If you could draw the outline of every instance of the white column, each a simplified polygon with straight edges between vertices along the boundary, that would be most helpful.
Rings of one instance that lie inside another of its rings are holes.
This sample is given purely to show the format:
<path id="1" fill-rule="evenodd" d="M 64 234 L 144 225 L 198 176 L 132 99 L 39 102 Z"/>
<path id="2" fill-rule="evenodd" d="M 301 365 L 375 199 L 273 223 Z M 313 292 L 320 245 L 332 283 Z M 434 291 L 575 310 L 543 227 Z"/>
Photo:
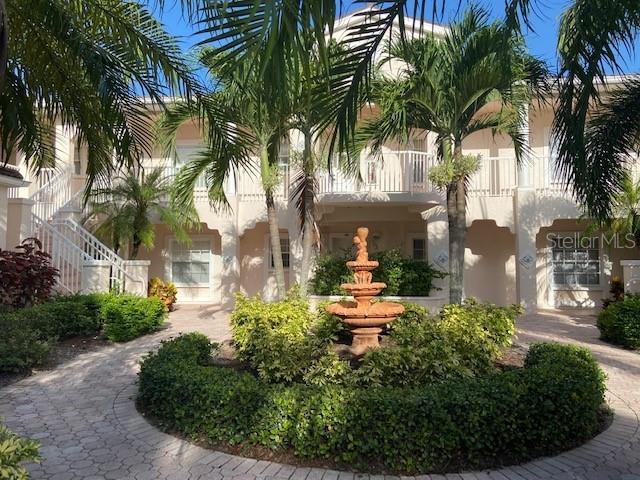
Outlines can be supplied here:
<path id="1" fill-rule="evenodd" d="M 515 222 L 516 244 L 516 264 L 517 290 L 519 302 L 529 311 L 534 311 L 538 308 L 537 281 L 537 272 L 538 264 L 536 242 L 536 236 L 541 224 L 536 214 L 537 208 L 534 188 L 519 187 L 516 191 L 515 198 Z"/>
<path id="2" fill-rule="evenodd" d="M 7 241 L 8 219 L 8 187 L 0 184 L 0 249 L 7 249 Z"/>
<path id="3" fill-rule="evenodd" d="M 35 202 L 26 198 L 12 198 L 8 200 L 8 225 L 7 244 L 12 247 L 21 243 L 26 238 L 30 237 L 32 233 L 32 208 Z"/>
<path id="4" fill-rule="evenodd" d="M 150 260 L 128 260 L 124 262 L 124 271 L 133 278 L 125 277 L 125 292 L 136 295 L 146 297 L 148 293 L 148 283 Z"/>
<path id="5" fill-rule="evenodd" d="M 295 211 L 292 210 L 289 217 L 291 222 L 288 228 L 290 255 L 289 280 L 290 287 L 299 283 L 302 262 L 303 250 L 302 239 L 303 241 L 303 235 L 298 221 L 298 217 Z"/>
<path id="6" fill-rule="evenodd" d="M 82 293 L 109 292 L 111 267 L 109 261 L 92 260 L 94 261 L 87 261 L 82 265 L 81 286 Z"/>
<path id="7" fill-rule="evenodd" d="M 531 173 L 533 166 L 532 162 L 533 160 L 529 154 L 530 148 L 530 140 L 529 136 L 530 132 L 529 125 L 530 124 L 529 109 L 527 104 L 522 113 L 523 119 L 519 128 L 519 132 L 523 137 L 524 142 L 523 149 L 523 154 L 518 169 L 518 187 L 532 187 L 532 177 Z"/>
<path id="8" fill-rule="evenodd" d="M 221 238 L 221 253 L 222 259 L 221 282 L 221 303 L 224 308 L 233 308 L 234 302 L 234 294 L 240 290 L 240 273 L 239 250 L 239 237 L 237 232 L 233 226 L 229 225 L 228 227 L 220 230 Z"/>
<path id="9" fill-rule="evenodd" d="M 427 225 L 427 251 L 429 262 L 444 272 L 449 272 L 449 243 L 448 220 L 446 210 L 443 206 L 439 205 L 425 211 L 421 214 Z M 449 299 L 449 280 L 446 276 L 444 279 L 436 280 L 434 285 L 441 289 L 434 294 Z"/>

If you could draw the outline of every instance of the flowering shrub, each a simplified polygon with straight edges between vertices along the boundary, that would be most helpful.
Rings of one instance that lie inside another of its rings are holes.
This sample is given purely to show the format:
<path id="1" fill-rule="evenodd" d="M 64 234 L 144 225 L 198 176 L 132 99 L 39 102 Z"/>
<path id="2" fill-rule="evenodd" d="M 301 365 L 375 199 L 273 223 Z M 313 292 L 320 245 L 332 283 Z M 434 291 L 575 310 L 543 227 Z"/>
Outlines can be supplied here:
<path id="1" fill-rule="evenodd" d="M 6 305 L 17 308 L 28 306 L 44 302 L 51 297 L 59 272 L 51 264 L 51 256 L 42 250 L 42 244 L 37 238 L 28 238 L 23 241 L 21 245 L 17 246 L 18 251 L 0 250 L 0 304 Z"/>

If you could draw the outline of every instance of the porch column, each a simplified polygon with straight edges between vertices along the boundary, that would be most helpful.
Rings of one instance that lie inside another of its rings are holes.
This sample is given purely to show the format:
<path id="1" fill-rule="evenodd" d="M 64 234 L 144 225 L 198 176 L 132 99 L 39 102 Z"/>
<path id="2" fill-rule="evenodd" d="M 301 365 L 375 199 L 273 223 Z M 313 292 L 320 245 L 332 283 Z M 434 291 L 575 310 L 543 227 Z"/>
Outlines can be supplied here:
<path id="1" fill-rule="evenodd" d="M 151 262 L 148 260 L 128 260 L 124 262 L 124 268 L 127 274 L 131 275 L 134 279 L 128 278 L 125 279 L 125 291 L 128 293 L 141 296 L 146 297 L 148 293 L 148 276 L 149 267 Z"/>
<path id="2" fill-rule="evenodd" d="M 0 249 L 6 249 L 7 247 L 8 214 L 8 187 L 4 185 L 0 184 Z"/>
<path id="3" fill-rule="evenodd" d="M 85 262 L 82 266 L 81 279 L 81 289 L 82 293 L 89 293 L 108 292 L 110 285 L 111 264 L 107 261 L 99 260 L 90 260 Z"/>
<path id="4" fill-rule="evenodd" d="M 32 236 L 32 208 L 35 203 L 33 200 L 25 198 L 12 198 L 8 200 L 8 220 L 9 230 L 7 236 L 7 243 L 9 247 L 17 246 L 26 238 Z"/>
<path id="5" fill-rule="evenodd" d="M 303 253 L 302 238 L 303 236 L 300 227 L 297 223 L 297 216 L 295 213 L 290 216 L 293 220 L 288 228 L 290 256 L 289 277 L 290 286 L 299 284 L 301 277 L 300 277 Z"/>
<path id="6" fill-rule="evenodd" d="M 449 243 L 448 220 L 446 210 L 443 206 L 438 205 L 425 211 L 421 214 L 427 225 L 427 257 L 430 263 L 431 263 L 444 272 L 449 272 Z M 449 297 L 449 277 L 434 281 L 434 286 L 441 288 L 435 293 L 439 296 L 443 296 L 448 299 Z"/>
<path id="7" fill-rule="evenodd" d="M 516 244 L 516 282 L 519 302 L 530 312 L 536 310 L 538 306 L 537 297 L 537 259 L 536 236 L 540 226 L 536 213 L 537 209 L 534 189 L 519 187 L 515 194 L 515 222 Z"/>
<path id="8" fill-rule="evenodd" d="M 240 273 L 239 250 L 239 237 L 234 225 L 230 225 L 220 230 L 221 240 L 222 272 L 221 270 L 221 304 L 224 308 L 231 309 L 234 305 L 234 294 L 240 290 Z"/>

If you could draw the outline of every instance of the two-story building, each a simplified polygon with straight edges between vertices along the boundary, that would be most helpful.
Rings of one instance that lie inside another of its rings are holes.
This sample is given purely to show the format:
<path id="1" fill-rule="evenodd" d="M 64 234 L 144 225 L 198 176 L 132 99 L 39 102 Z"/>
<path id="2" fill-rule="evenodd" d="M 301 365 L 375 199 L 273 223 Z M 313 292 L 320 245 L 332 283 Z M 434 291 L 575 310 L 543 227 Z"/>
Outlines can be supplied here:
<path id="1" fill-rule="evenodd" d="M 593 307 L 607 294 L 612 275 L 622 276 L 620 260 L 640 258 L 640 249 L 603 244 L 602 240 L 577 241 L 587 225 L 565 185 L 554 176 L 554 154 L 550 137 L 553 115 L 553 99 L 530 105 L 526 127 L 531 156 L 518 165 L 510 139 L 478 132 L 463 144 L 464 153 L 479 155 L 480 169 L 469 181 L 464 295 L 500 304 L 521 302 L 531 309 L 567 306 Z M 62 273 L 61 280 L 69 290 L 82 289 L 101 275 L 95 271 L 103 267 L 109 276 L 133 282 L 156 276 L 177 284 L 179 301 L 230 304 L 236 290 L 272 298 L 276 289 L 269 245 L 266 210 L 257 171 L 241 171 L 228 181 L 227 193 L 232 209 L 223 213 L 210 208 L 203 182 L 196 187 L 194 194 L 202 228 L 193 232 L 191 245 L 180 244 L 165 225 L 157 223 L 155 249 L 141 252 L 142 262 L 126 264 L 77 223 L 79 200 L 84 184 L 86 148 L 76 142 L 72 129 L 56 126 L 57 167 L 34 178 L 29 175 L 19 155 L 13 162 L 31 184 L 23 186 L 8 181 L 8 200 L 4 206 L 6 214 L 6 244 L 10 247 L 33 232 L 50 239 L 48 245 Z M 417 132 L 410 142 L 385 144 L 382 159 L 363 153 L 360 160 L 361 178 L 357 180 L 334 169 L 318 172 L 318 218 L 323 252 L 334 252 L 349 246 L 356 227 L 363 225 L 370 228 L 370 250 L 397 248 L 416 259 L 430 262 L 446 272 L 448 268 L 448 229 L 443 194 L 429 182 L 429 170 L 437 160 L 433 138 L 428 132 Z M 302 148 L 294 131 L 280 154 L 281 185 L 277 197 L 284 263 L 289 285 L 295 284 L 299 274 L 302 252 L 298 215 L 289 200 L 289 185 L 295 169 L 292 152 Z M 167 158 L 159 152 L 144 162 L 147 167 L 162 167 L 170 177 L 202 144 L 197 127 L 185 124 L 178 133 L 175 158 Z M 351 16 L 341 20 L 336 29 L 337 35 L 356 19 Z M 446 296 L 446 280 L 440 283 Z M 615 89 L 616 78 L 609 85 Z"/>

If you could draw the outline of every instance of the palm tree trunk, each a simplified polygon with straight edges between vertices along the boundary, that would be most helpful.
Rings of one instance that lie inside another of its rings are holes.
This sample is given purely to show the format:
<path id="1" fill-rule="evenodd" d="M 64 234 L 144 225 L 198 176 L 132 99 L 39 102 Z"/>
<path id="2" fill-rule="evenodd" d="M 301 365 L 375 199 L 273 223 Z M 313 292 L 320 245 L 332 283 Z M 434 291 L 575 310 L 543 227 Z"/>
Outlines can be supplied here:
<path id="1" fill-rule="evenodd" d="M 285 296 L 286 292 L 283 261 L 280 240 L 279 224 L 278 219 L 276 206 L 272 191 L 265 192 L 266 200 L 267 216 L 270 242 L 277 288 L 277 296 L 278 300 L 282 300 Z"/>
<path id="2" fill-rule="evenodd" d="M 447 208 L 449 232 L 449 257 L 450 269 L 449 273 L 450 291 L 450 302 L 454 304 L 462 304 L 464 277 L 464 262 L 466 227 L 466 188 L 464 176 L 451 183 L 447 189 Z M 462 156 L 462 148 L 460 143 L 456 142 L 453 156 L 455 162 L 460 160 Z"/>
<path id="3" fill-rule="evenodd" d="M 0 84 L 4 81 L 6 72 L 8 57 L 8 20 L 5 0 L 0 0 Z"/>
<path id="4" fill-rule="evenodd" d="M 305 143 L 303 155 L 303 168 L 305 176 L 305 186 L 303 202 L 303 223 L 302 254 L 300 273 L 300 293 L 303 297 L 307 295 L 309 278 L 313 249 L 313 243 L 315 219 L 315 194 L 314 189 L 315 181 L 312 157 L 312 136 L 310 132 L 305 132 Z"/>

